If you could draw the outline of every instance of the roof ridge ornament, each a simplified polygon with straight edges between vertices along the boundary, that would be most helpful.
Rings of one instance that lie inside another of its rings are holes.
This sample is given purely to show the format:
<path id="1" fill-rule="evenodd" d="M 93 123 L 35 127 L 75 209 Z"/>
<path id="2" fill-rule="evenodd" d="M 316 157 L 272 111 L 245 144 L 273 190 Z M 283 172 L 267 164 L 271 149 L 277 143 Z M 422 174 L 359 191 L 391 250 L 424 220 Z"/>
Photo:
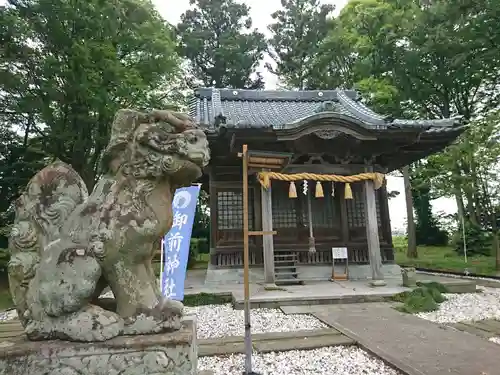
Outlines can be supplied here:
<path id="1" fill-rule="evenodd" d="M 214 126 L 217 127 L 222 124 L 226 124 L 227 119 L 223 112 L 220 90 L 216 88 L 212 88 L 212 95 L 211 99 L 212 105 L 212 112 L 214 120 Z"/>
<path id="2" fill-rule="evenodd" d="M 338 103 L 338 98 L 337 100 L 333 100 L 325 101 L 321 102 L 315 109 L 315 113 L 328 112 L 340 112 L 339 106 Z"/>

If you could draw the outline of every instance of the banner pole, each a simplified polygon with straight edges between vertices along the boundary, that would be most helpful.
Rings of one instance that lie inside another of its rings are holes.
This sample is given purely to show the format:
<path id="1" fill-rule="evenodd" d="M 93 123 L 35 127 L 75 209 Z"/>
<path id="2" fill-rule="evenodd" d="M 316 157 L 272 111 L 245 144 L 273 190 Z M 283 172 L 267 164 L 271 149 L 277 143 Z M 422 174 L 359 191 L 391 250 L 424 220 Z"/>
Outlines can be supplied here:
<path id="1" fill-rule="evenodd" d="M 244 375 L 256 375 L 252 370 L 252 340 L 251 335 L 250 300 L 249 271 L 249 223 L 248 217 L 249 213 L 248 190 L 248 154 L 247 145 L 245 144 L 242 149 L 242 154 L 243 192 L 243 242 L 244 252 L 243 256 L 244 270 L 244 312 L 245 334 L 244 338 L 245 354 L 245 368 Z"/>
<path id="2" fill-rule="evenodd" d="M 163 297 L 164 295 L 163 274 L 164 262 L 164 238 L 162 238 L 161 240 L 160 247 L 161 245 L 160 252 L 160 287 L 162 295 Z"/>

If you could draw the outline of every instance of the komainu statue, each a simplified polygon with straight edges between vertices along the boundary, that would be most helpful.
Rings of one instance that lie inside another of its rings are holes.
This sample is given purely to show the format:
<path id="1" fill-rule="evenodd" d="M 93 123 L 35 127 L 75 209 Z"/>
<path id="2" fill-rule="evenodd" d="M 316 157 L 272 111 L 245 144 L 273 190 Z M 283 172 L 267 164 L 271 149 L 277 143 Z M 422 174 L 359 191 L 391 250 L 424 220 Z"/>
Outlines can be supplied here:
<path id="1" fill-rule="evenodd" d="M 187 116 L 175 112 L 158 110 L 146 113 L 129 110 L 119 110 L 112 123 L 111 138 L 102 158 L 103 174 L 89 196 L 82 178 L 67 164 L 57 161 L 37 173 L 29 183 L 24 193 L 16 203 L 16 217 L 10 239 L 11 258 L 8 268 L 11 292 L 27 337 L 32 340 L 60 339 L 89 342 L 106 340 L 116 336 L 165 332 L 180 329 L 183 306 L 181 302 L 163 299 L 151 263 L 154 254 L 159 248 L 159 240 L 172 226 L 172 199 L 176 188 L 189 185 L 202 175 L 202 169 L 209 162 L 209 151 L 206 136 Z M 116 298 L 115 312 L 99 306 L 98 298 L 108 285 Z"/>

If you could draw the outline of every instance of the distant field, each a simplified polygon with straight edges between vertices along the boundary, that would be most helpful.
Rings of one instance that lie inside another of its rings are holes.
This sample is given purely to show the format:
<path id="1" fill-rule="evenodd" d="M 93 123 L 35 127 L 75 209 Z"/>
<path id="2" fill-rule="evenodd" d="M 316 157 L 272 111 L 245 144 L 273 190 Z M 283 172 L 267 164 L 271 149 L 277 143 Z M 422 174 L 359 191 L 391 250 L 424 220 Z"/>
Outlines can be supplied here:
<path id="1" fill-rule="evenodd" d="M 395 250 L 395 257 L 397 264 L 402 265 L 448 271 L 463 272 L 466 268 L 471 273 L 490 275 L 496 275 L 495 266 L 495 258 L 490 256 L 477 256 L 469 257 L 466 264 L 463 256 L 459 255 L 450 247 L 430 247 L 422 246 L 418 247 L 418 259 L 410 259 L 406 257 L 407 245 L 406 240 L 402 237 L 398 236 L 393 238 Z"/>

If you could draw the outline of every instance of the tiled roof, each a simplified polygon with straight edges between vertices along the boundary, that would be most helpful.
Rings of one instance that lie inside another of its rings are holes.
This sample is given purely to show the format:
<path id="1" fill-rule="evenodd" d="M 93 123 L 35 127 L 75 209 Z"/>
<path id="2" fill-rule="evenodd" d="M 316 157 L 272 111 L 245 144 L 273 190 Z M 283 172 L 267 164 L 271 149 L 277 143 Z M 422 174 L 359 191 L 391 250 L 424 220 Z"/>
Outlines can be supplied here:
<path id="1" fill-rule="evenodd" d="M 281 91 L 238 90 L 228 89 L 201 88 L 196 90 L 190 101 L 190 115 L 201 125 L 208 128 L 215 128 L 219 126 L 243 128 L 272 128 L 276 130 L 287 129 L 293 127 L 298 123 L 302 123 L 320 113 L 330 114 L 332 118 L 351 119 L 367 128 L 381 130 L 386 129 L 416 127 L 426 129 L 426 132 L 439 132 L 456 129 L 461 123 L 460 118 L 455 118 L 436 120 L 411 120 L 393 119 L 376 113 L 361 103 L 359 95 L 355 91 L 347 90 Z"/>

